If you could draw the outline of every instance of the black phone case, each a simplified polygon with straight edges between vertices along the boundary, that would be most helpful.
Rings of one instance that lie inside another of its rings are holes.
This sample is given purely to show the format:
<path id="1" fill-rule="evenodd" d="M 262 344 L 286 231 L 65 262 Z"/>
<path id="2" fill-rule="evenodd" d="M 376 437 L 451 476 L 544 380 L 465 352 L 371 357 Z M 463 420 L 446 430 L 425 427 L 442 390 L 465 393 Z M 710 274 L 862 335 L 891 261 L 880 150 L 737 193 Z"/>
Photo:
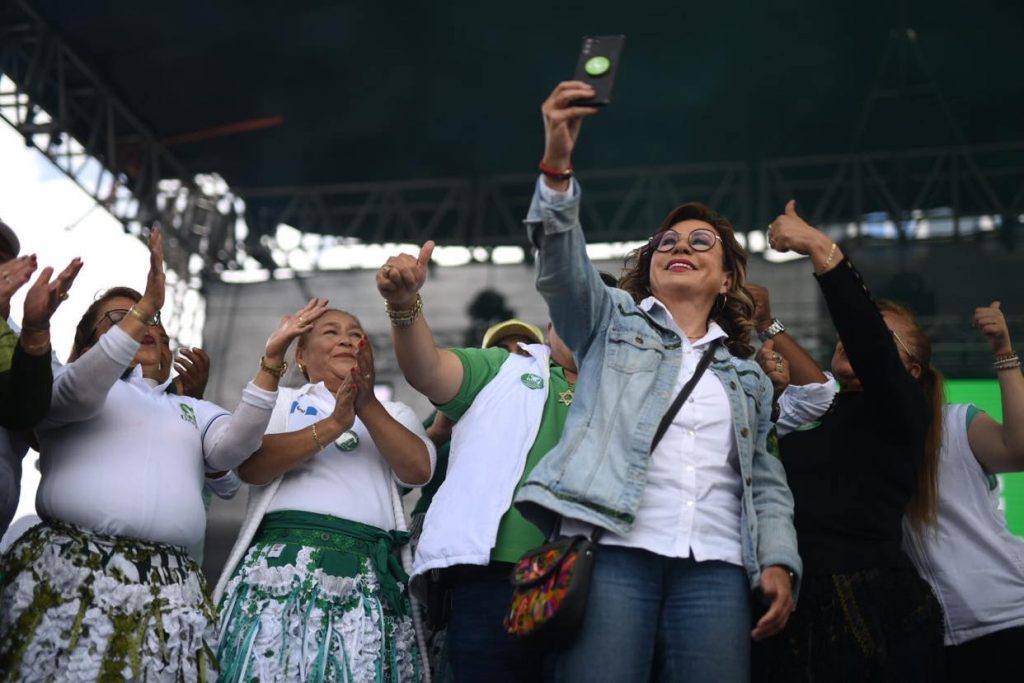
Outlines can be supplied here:
<path id="1" fill-rule="evenodd" d="M 603 36 L 587 36 L 583 38 L 581 50 L 573 79 L 586 82 L 595 89 L 595 98 L 573 102 L 579 106 L 605 106 L 611 103 L 612 93 L 625 40 L 625 35 L 607 35 Z M 605 57 L 610 63 L 609 69 L 600 75 L 592 75 L 587 72 L 587 63 L 596 57 Z"/>

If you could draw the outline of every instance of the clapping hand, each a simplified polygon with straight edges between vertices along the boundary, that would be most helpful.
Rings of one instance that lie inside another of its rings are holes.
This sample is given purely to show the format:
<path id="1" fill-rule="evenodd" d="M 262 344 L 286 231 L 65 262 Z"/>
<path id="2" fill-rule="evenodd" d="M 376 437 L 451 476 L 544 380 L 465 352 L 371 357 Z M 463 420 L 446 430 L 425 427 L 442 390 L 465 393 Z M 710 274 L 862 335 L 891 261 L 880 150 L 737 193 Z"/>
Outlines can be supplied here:
<path id="1" fill-rule="evenodd" d="M 375 377 L 374 362 L 372 344 L 365 334 L 360 340 L 357 355 L 357 366 L 351 371 L 355 389 L 355 409 L 358 414 L 371 400 L 377 400 L 374 393 Z"/>
<path id="2" fill-rule="evenodd" d="M 0 265 L 0 307 L 5 313 L 9 310 L 10 300 L 16 291 L 27 282 L 37 266 L 35 254 L 20 257 L 4 263 Z"/>
<path id="3" fill-rule="evenodd" d="M 280 320 L 278 328 L 271 334 L 266 343 L 264 355 L 266 362 L 279 367 L 284 361 L 287 350 L 293 340 L 312 329 L 314 323 L 327 309 L 328 300 L 324 299 L 313 298 L 302 308 L 292 315 L 283 316 Z"/>
<path id="4" fill-rule="evenodd" d="M 53 273 L 53 267 L 44 268 L 26 294 L 23 312 L 23 327 L 30 329 L 47 329 L 53 315 L 64 300 L 68 298 L 68 293 L 83 264 L 82 260 L 76 257 L 69 264 L 51 283 L 50 279 Z"/>
<path id="5" fill-rule="evenodd" d="M 202 400 L 209 377 L 210 361 L 208 354 L 202 349 L 197 347 L 190 348 L 184 347 L 178 349 L 178 356 L 174 362 L 174 367 L 178 374 L 174 381 L 179 395 L 188 396 Z"/>

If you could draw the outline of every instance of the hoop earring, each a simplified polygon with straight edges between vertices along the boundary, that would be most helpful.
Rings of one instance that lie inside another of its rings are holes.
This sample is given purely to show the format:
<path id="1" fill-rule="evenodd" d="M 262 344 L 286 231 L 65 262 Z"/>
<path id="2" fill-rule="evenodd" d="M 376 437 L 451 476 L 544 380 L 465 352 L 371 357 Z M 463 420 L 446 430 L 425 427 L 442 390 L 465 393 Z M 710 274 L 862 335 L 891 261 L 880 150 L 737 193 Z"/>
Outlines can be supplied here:
<path id="1" fill-rule="evenodd" d="M 721 300 L 716 299 L 715 305 L 714 305 L 712 313 L 712 317 L 717 316 L 723 312 L 727 304 L 728 298 L 728 294 L 720 294 Z"/>

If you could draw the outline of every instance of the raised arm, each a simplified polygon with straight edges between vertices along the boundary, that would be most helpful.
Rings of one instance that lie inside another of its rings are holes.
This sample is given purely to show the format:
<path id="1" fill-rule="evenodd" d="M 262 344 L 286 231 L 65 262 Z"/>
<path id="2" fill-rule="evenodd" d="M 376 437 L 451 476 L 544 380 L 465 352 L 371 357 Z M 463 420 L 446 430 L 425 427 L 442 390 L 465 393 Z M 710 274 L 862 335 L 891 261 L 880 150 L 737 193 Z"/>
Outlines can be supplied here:
<path id="1" fill-rule="evenodd" d="M 796 212 L 795 201 L 791 200 L 784 211 L 772 224 L 770 241 L 777 251 L 795 251 L 809 256 L 831 317 L 853 369 L 866 397 L 876 409 L 876 415 L 892 424 L 919 425 L 926 411 L 923 394 L 917 382 L 903 364 L 892 335 L 860 275 L 835 243 L 822 233 L 805 222 Z M 901 430 L 909 435 L 915 430 Z"/>
<path id="2" fill-rule="evenodd" d="M 221 472 L 236 468 L 258 453 L 276 401 L 278 384 L 286 368 L 285 356 L 290 345 L 294 340 L 311 329 L 315 321 L 326 311 L 327 301 L 314 298 L 294 314 L 282 317 L 277 328 L 269 337 L 255 377 L 243 390 L 240 403 L 233 414 L 226 415 L 214 421 L 203 436 L 204 455 L 208 471 Z M 239 467 L 239 474 L 246 480 Z"/>
<path id="3" fill-rule="evenodd" d="M 131 314 L 127 315 L 78 358 L 69 363 L 54 379 L 51 408 L 47 421 L 57 423 L 80 421 L 93 418 L 102 407 L 110 389 L 132 362 L 143 338 L 149 331 L 148 321 L 152 320 L 163 306 L 165 290 L 162 234 L 159 227 L 153 227 L 149 235 L 150 264 L 145 291 L 141 299 L 131 307 Z"/>
<path id="4" fill-rule="evenodd" d="M 1024 376 L 1021 372 L 1019 362 L 1011 360 L 1015 356 L 1005 318 L 998 301 L 994 301 L 990 306 L 977 308 L 974 315 L 974 324 L 988 340 L 997 364 L 996 374 L 999 383 L 1002 403 L 1003 425 L 984 413 L 979 413 L 971 422 L 968 432 L 968 438 L 971 449 L 977 460 L 990 473 L 1016 472 L 1024 470 Z"/>
<path id="5" fill-rule="evenodd" d="M 597 108 L 573 106 L 575 101 L 593 96 L 594 90 L 582 81 L 561 82 L 541 106 L 545 129 L 545 150 L 541 165 L 543 174 L 537 185 L 525 223 L 530 242 L 538 249 L 536 288 L 548 305 L 551 319 L 563 340 L 581 358 L 586 355 L 594 333 L 612 302 L 612 298 L 587 256 L 585 239 L 579 219 L 580 187 L 571 176 L 572 168 L 571 156 L 578 138 L 583 118 L 597 112 Z"/>
<path id="6" fill-rule="evenodd" d="M 448 350 L 437 347 L 423 309 L 423 299 L 419 292 L 427 278 L 429 261 L 434 247 L 433 241 L 427 241 L 416 258 L 405 253 L 392 257 L 377 271 L 376 281 L 379 292 L 386 302 L 386 310 L 391 321 L 392 343 L 399 366 L 410 385 L 436 404 L 446 403 L 455 397 L 463 380 L 463 368 L 457 357 Z"/>

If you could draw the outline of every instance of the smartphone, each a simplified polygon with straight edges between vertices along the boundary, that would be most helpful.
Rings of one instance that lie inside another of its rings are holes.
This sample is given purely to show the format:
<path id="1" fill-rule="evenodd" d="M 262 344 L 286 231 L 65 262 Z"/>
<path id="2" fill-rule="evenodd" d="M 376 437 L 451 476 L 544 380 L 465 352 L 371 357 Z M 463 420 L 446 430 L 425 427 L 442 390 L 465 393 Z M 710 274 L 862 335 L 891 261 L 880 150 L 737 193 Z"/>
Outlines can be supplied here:
<path id="1" fill-rule="evenodd" d="M 594 98 L 573 102 L 579 106 L 605 106 L 611 103 L 612 92 L 625 40 L 625 35 L 606 35 L 602 36 L 587 36 L 583 38 L 581 50 L 573 79 L 589 83 L 595 90 Z"/>

